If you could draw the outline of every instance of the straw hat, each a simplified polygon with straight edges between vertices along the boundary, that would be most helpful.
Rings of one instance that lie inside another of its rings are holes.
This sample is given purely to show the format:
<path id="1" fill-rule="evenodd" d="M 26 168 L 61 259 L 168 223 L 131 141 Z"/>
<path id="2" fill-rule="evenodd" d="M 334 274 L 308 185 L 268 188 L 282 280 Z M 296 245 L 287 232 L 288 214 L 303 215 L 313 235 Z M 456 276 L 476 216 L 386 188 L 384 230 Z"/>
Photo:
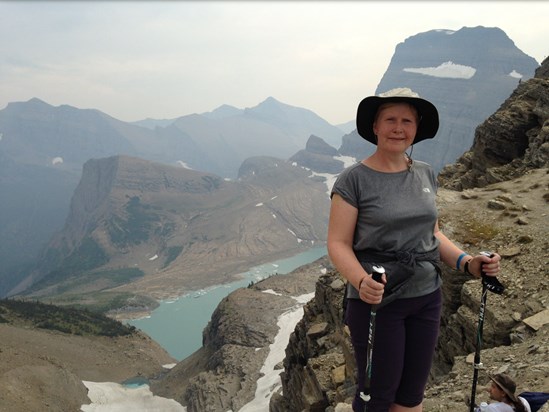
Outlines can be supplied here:
<path id="1" fill-rule="evenodd" d="M 376 114 L 380 106 L 385 103 L 392 102 L 406 102 L 412 104 L 418 112 L 419 118 L 419 123 L 413 144 L 417 143 L 425 139 L 433 138 L 437 133 L 439 125 L 439 118 L 437 109 L 433 104 L 426 100 L 421 98 L 409 88 L 396 88 L 376 96 L 371 96 L 367 97 L 361 101 L 358 107 L 356 120 L 358 133 L 362 137 L 373 144 L 377 145 L 377 139 L 373 131 L 373 125 Z"/>

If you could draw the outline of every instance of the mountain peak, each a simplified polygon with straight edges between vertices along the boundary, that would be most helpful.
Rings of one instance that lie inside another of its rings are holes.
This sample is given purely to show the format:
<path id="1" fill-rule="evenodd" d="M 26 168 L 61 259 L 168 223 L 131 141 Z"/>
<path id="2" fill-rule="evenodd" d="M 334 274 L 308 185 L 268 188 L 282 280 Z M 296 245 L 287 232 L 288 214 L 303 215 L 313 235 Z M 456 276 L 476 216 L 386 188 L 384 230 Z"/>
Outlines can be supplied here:
<path id="1" fill-rule="evenodd" d="M 38 98 L 34 97 L 24 102 L 9 102 L 6 108 L 14 109 L 26 107 L 24 108 L 35 108 L 33 109 L 40 108 L 53 108 L 53 106 Z"/>
<path id="2" fill-rule="evenodd" d="M 279 101 L 273 97 L 271 96 L 270 96 L 266 98 L 263 103 L 267 104 L 280 103 L 280 101 Z"/>
<path id="3" fill-rule="evenodd" d="M 242 110 L 230 105 L 224 104 L 214 110 L 210 112 L 204 113 L 202 115 L 208 118 L 213 119 L 222 119 L 238 115 L 242 113 Z"/>
<path id="4" fill-rule="evenodd" d="M 259 109 L 259 110 L 279 108 L 295 108 L 297 107 L 293 106 L 283 103 L 271 96 L 270 96 L 264 100 L 254 107 L 253 107 L 247 110 L 255 110 Z"/>
<path id="5" fill-rule="evenodd" d="M 42 104 L 49 105 L 49 104 L 42 100 L 36 97 L 34 97 L 27 101 L 27 103 L 32 104 Z"/>

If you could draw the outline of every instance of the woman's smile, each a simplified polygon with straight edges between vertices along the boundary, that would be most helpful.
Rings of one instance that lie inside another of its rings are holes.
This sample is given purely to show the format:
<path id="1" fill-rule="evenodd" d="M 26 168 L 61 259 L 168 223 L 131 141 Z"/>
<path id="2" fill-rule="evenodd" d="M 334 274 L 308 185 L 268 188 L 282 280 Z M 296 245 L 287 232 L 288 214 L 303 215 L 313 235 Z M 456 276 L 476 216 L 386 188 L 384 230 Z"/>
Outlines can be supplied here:
<path id="1" fill-rule="evenodd" d="M 409 146 L 413 143 L 417 130 L 418 123 L 417 118 L 417 113 L 413 107 L 406 103 L 394 103 L 381 108 L 375 121 L 373 127 L 378 140 L 378 149 L 387 149 L 396 147 L 400 150 L 404 151 Z"/>

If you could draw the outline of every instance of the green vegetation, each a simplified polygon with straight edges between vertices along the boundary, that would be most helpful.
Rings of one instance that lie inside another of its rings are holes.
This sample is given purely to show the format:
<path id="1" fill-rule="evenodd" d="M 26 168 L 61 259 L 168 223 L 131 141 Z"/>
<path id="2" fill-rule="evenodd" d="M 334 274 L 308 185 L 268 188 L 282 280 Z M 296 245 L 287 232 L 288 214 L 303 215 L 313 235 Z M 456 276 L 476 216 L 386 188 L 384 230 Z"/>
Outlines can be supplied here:
<path id="1" fill-rule="evenodd" d="M 107 287 L 112 287 L 128 283 L 140 277 L 144 276 L 144 272 L 138 268 L 120 268 L 118 269 L 108 269 L 100 271 L 91 272 L 79 277 L 78 280 L 79 284 L 86 283 L 93 283 L 99 281 L 106 281 L 110 285 Z"/>
<path id="2" fill-rule="evenodd" d="M 203 176 L 202 179 L 203 182 L 205 187 L 210 191 L 214 189 L 218 189 L 221 185 L 223 181 L 219 178 L 211 176 Z"/>
<path id="3" fill-rule="evenodd" d="M 78 309 L 83 309 L 98 313 L 105 314 L 110 312 L 123 311 L 147 311 L 155 309 L 159 305 L 157 301 L 151 298 L 126 292 L 98 291 L 96 292 L 84 293 L 80 294 L 76 293 L 59 295 L 52 297 L 50 301 L 59 306 L 69 306 Z"/>
<path id="4" fill-rule="evenodd" d="M 103 315 L 86 310 L 82 310 L 74 308 L 63 308 L 58 306 L 32 301 L 28 301 L 13 299 L 2 299 L 0 302 L 0 311 L 3 321 L 11 324 L 27 326 L 58 331 L 70 334 L 81 335 L 110 336 L 108 337 L 123 336 L 131 334 L 136 330 L 133 326 L 127 326 Z"/>
<path id="5" fill-rule="evenodd" d="M 167 256 L 166 261 L 163 267 L 165 268 L 166 267 L 173 261 L 177 258 L 183 249 L 183 247 L 181 246 L 172 246 L 167 249 Z"/>
<path id="6" fill-rule="evenodd" d="M 92 269 L 98 267 L 107 263 L 109 259 L 105 252 L 93 238 L 88 236 L 89 237 L 84 238 L 80 246 L 70 255 L 62 263 L 63 270 L 74 272 L 79 272 Z"/>
<path id="7" fill-rule="evenodd" d="M 46 287 L 55 285 L 55 293 L 58 294 L 66 293 L 72 290 L 81 290 L 87 287 L 97 290 L 105 289 L 128 283 L 137 278 L 144 276 L 144 272 L 138 268 L 129 268 L 111 269 L 100 271 L 92 271 L 86 273 L 85 269 L 76 268 L 69 264 L 68 266 L 64 266 L 51 272 L 43 279 L 32 286 L 29 290 L 30 292 L 42 289 Z"/>
<path id="8" fill-rule="evenodd" d="M 108 257 L 96 241 L 91 237 L 85 237 L 78 248 L 70 255 L 62 261 L 57 269 L 52 270 L 44 278 L 33 285 L 28 291 L 30 292 L 44 288 L 53 285 L 62 283 L 73 276 L 108 263 Z"/>
<path id="9" fill-rule="evenodd" d="M 155 212 L 151 212 L 152 208 L 148 205 L 141 204 L 139 196 L 132 196 L 125 206 L 127 218 L 125 219 L 115 216 L 107 222 L 107 230 L 112 242 L 119 246 L 136 245 L 148 240 L 153 227 L 153 223 L 158 222 L 160 219 Z"/>
<path id="10" fill-rule="evenodd" d="M 461 233 L 461 237 L 464 243 L 468 243 L 472 245 L 480 245 L 484 241 L 492 240 L 495 236 L 499 234 L 499 229 L 493 224 L 489 222 L 479 221 L 473 218 L 469 218 L 471 219 L 466 220 L 464 224 L 460 229 Z"/>

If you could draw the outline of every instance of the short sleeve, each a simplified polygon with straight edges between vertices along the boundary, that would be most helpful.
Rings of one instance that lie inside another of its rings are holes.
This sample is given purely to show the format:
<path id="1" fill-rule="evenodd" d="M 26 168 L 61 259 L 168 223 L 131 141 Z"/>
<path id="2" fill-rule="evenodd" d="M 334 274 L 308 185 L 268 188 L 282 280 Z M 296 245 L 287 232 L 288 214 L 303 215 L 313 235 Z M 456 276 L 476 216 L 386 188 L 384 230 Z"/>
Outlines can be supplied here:
<path id="1" fill-rule="evenodd" d="M 356 166 L 351 166 L 350 168 L 346 169 L 339 175 L 334 184 L 331 191 L 330 198 L 332 198 L 334 194 L 338 194 L 348 203 L 353 207 L 358 208 L 359 202 L 358 203 L 359 195 L 359 188 L 358 181 L 356 175 L 357 174 L 352 172 L 354 171 Z"/>

